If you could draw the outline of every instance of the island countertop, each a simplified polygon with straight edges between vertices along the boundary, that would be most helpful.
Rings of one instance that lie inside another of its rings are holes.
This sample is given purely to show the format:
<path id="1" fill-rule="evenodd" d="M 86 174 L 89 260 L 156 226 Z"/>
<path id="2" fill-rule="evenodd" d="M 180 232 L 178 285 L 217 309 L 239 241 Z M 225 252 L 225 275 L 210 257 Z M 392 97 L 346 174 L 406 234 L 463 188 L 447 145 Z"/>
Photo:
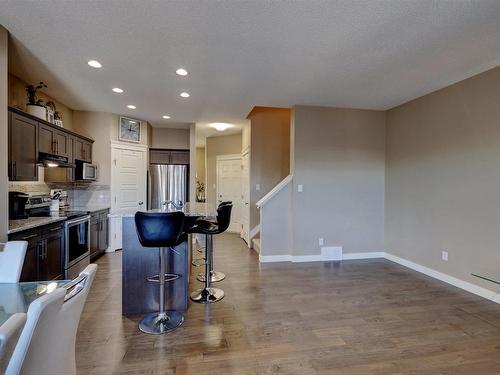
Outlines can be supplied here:
<path id="1" fill-rule="evenodd" d="M 157 213 L 166 212 L 164 213 L 180 211 L 183 212 L 186 216 L 209 217 L 213 217 L 217 215 L 217 211 L 213 205 L 208 203 L 194 202 L 188 202 L 180 209 L 176 209 L 170 205 L 164 209 L 140 210 L 135 209 L 131 210 L 124 210 L 121 212 L 112 213 L 107 216 L 112 217 L 134 217 L 136 212 L 146 212 Z"/>

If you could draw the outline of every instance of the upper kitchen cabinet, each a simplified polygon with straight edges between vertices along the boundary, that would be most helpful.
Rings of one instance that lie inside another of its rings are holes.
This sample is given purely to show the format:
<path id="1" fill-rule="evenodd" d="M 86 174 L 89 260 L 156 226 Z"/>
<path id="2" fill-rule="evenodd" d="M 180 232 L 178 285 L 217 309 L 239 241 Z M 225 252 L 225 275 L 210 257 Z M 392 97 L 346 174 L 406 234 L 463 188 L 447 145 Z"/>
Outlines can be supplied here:
<path id="1" fill-rule="evenodd" d="M 9 165 L 9 180 L 14 181 L 34 181 L 38 180 L 38 169 L 37 165 L 38 151 L 38 122 L 15 113 L 9 112 Z"/>
<path id="2" fill-rule="evenodd" d="M 84 139 L 76 137 L 73 141 L 74 154 L 74 158 L 75 160 L 79 160 L 90 163 L 92 162 L 92 143 Z"/>
<path id="3" fill-rule="evenodd" d="M 150 164 L 189 164 L 189 160 L 190 155 L 189 150 L 177 150 L 155 149 L 150 149 Z"/>
<path id="4" fill-rule="evenodd" d="M 64 157 L 71 163 L 76 159 L 88 162 L 92 162 L 92 146 L 93 140 L 63 128 L 58 127 L 15 108 L 9 106 L 9 180 L 14 181 L 38 181 L 38 161 L 39 153 L 44 153 Z M 72 169 L 55 168 L 45 175 L 45 180 L 49 182 L 74 182 L 74 174 Z"/>

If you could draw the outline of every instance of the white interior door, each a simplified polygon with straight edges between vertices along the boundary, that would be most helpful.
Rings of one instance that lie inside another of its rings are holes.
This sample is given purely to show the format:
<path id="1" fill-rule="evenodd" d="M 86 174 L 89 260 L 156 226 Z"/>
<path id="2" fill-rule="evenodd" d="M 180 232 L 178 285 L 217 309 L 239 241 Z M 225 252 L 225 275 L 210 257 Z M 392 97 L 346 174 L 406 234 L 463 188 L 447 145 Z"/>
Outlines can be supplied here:
<path id="1" fill-rule="evenodd" d="M 227 231 L 240 233 L 242 226 L 241 218 L 242 204 L 242 179 L 241 156 L 237 155 L 233 155 L 229 156 L 217 156 L 217 204 L 218 204 L 224 201 L 233 201 L 233 207 L 230 225 Z"/>
<path id="2" fill-rule="evenodd" d="M 146 200 L 147 196 L 146 189 L 147 153 L 146 155 L 147 148 L 131 145 L 113 145 L 111 155 L 111 213 L 121 213 L 134 212 L 142 209 L 146 209 Z M 112 216 L 110 220 L 110 244 L 108 250 L 111 251 L 122 248 L 122 223 L 121 216 Z"/>
<path id="3" fill-rule="evenodd" d="M 242 156 L 241 162 L 242 168 L 241 167 L 242 177 L 242 189 L 241 187 L 242 195 L 241 223 L 242 225 L 241 236 L 248 245 L 249 241 L 249 230 L 250 232 L 249 223 L 249 217 L 250 213 L 249 208 L 250 196 L 249 192 L 250 176 L 249 166 L 250 168 L 250 156 L 249 151 Z"/>

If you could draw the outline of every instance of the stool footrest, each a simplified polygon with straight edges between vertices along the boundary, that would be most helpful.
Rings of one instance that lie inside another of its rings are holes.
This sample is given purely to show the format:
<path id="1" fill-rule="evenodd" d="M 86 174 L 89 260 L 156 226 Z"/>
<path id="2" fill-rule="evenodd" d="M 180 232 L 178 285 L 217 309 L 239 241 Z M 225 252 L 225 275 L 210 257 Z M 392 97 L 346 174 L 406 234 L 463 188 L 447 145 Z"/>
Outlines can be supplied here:
<path id="1" fill-rule="evenodd" d="M 206 261 L 204 258 L 199 258 L 197 259 L 193 259 L 192 264 L 193 266 L 197 267 L 204 266 Z"/>
<path id="2" fill-rule="evenodd" d="M 181 277 L 181 275 L 177 274 L 169 273 L 165 273 L 165 282 L 170 282 L 175 280 Z M 146 278 L 150 282 L 159 283 L 159 274 Z"/>
<path id="3" fill-rule="evenodd" d="M 219 282 L 225 279 L 226 277 L 227 276 L 223 273 L 218 271 L 212 271 L 210 272 L 211 276 L 210 281 L 213 282 Z M 205 274 L 203 273 L 199 273 L 197 276 L 197 280 L 201 282 L 205 282 Z"/>

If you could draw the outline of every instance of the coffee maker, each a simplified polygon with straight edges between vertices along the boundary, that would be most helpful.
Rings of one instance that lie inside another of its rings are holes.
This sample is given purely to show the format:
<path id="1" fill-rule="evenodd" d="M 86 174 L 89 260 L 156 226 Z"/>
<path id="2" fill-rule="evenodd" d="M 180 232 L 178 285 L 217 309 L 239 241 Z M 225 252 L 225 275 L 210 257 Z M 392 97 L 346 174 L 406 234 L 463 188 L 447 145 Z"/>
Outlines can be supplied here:
<path id="1" fill-rule="evenodd" d="M 9 192 L 9 219 L 12 220 L 20 219 L 24 219 L 28 218 L 28 213 L 26 209 L 26 205 L 29 198 L 28 194 L 20 192 Z"/>

